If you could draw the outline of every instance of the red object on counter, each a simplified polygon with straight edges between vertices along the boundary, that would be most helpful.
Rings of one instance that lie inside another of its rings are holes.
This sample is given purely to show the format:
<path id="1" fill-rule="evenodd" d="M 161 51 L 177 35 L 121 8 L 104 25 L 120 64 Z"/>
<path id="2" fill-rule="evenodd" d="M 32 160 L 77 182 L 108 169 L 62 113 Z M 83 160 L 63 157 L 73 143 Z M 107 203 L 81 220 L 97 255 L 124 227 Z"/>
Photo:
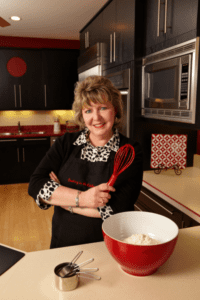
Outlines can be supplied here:
<path id="1" fill-rule="evenodd" d="M 185 169 L 186 165 L 187 157 L 187 135 L 177 134 L 152 134 L 151 139 L 151 168 L 158 168 L 158 166 L 162 164 L 166 166 L 166 167 L 170 167 L 173 165 L 177 164 L 179 165 L 181 169 Z"/>
<path id="2" fill-rule="evenodd" d="M 148 212 L 134 211 L 129 211 L 116 214 L 104 221 L 102 225 L 102 231 L 106 247 L 111 255 L 120 266 L 123 271 L 131 275 L 140 276 L 147 276 L 156 272 L 158 268 L 164 264 L 169 258 L 173 252 L 178 238 L 178 227 L 173 221 L 168 218 L 158 214 Z M 135 234 L 144 234 L 148 235 L 148 233 L 155 239 L 161 242 L 160 244 L 152 245 L 135 245 L 124 242 L 122 240 Z"/>

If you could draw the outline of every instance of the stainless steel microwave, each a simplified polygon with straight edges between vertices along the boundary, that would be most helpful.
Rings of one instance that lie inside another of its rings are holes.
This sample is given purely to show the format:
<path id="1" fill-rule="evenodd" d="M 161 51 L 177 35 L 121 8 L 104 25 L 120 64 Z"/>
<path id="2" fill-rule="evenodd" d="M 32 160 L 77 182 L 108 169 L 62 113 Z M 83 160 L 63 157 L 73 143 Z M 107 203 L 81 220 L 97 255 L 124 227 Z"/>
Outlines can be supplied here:
<path id="1" fill-rule="evenodd" d="M 198 69 L 199 59 L 199 38 L 197 38 L 163 50 L 144 57 L 142 61 L 142 116 L 149 118 L 153 118 L 171 121 L 181 122 L 195 124 L 196 106 Z"/>

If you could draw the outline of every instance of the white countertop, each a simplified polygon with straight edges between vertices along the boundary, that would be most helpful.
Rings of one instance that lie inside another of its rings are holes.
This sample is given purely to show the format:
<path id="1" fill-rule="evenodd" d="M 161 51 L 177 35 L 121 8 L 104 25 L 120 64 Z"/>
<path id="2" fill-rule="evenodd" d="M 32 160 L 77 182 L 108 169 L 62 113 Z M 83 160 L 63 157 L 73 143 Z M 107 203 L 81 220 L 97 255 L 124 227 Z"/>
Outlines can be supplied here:
<path id="1" fill-rule="evenodd" d="M 177 176 L 173 170 L 161 171 L 161 174 L 155 174 L 153 170 L 144 172 L 143 181 L 143 186 L 150 190 L 177 208 L 191 217 L 195 220 L 200 223 L 200 167 L 189 167 L 182 170 L 182 174 Z"/>
<path id="2" fill-rule="evenodd" d="M 111 256 L 103 242 L 75 246 L 34 252 L 27 253 L 19 262 L 0 277 L 1 300 L 20 300 L 24 299 L 29 300 L 33 299 L 42 300 L 60 299 L 99 300 L 106 299 L 147 300 L 151 299 L 158 300 L 172 300 L 177 299 L 186 300 L 190 299 L 195 300 L 199 300 L 200 290 L 200 226 L 180 230 L 177 244 L 173 253 L 169 260 L 152 275 L 144 277 L 131 276 L 122 271 L 118 265 Z M 75 290 L 63 292 L 56 289 L 54 281 L 54 269 L 56 265 L 70 260 L 82 249 L 83 253 L 76 263 L 83 262 L 93 257 L 95 261 L 84 267 L 98 267 L 99 271 L 95 273 L 103 278 L 99 281 L 84 279 L 80 279 L 79 285 Z"/>

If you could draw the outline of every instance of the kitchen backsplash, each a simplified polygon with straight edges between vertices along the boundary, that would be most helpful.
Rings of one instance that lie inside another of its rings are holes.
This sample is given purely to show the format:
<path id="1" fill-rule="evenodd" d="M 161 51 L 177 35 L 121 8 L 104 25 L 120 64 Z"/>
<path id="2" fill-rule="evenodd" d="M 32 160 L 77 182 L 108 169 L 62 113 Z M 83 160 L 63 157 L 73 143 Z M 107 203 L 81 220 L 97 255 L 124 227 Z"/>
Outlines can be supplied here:
<path id="1" fill-rule="evenodd" d="M 0 111 L 0 126 L 17 126 L 17 124 L 20 120 L 21 125 L 52 125 L 54 122 L 54 118 L 57 117 L 60 119 L 60 123 L 64 125 L 66 121 L 72 121 L 74 116 L 74 112 L 71 110 L 53 110 L 51 111 Z"/>

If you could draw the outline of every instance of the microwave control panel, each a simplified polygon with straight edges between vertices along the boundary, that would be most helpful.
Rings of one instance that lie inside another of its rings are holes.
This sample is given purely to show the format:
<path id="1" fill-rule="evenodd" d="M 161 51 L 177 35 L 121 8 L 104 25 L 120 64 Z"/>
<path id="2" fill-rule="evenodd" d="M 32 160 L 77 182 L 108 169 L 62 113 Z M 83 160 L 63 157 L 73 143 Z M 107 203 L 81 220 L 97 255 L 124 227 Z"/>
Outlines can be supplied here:
<path id="1" fill-rule="evenodd" d="M 182 66 L 181 75 L 181 79 L 180 96 L 180 107 L 185 107 L 187 105 L 188 93 L 188 87 L 189 75 L 188 77 L 189 64 L 187 63 L 188 64 L 183 64 Z"/>

